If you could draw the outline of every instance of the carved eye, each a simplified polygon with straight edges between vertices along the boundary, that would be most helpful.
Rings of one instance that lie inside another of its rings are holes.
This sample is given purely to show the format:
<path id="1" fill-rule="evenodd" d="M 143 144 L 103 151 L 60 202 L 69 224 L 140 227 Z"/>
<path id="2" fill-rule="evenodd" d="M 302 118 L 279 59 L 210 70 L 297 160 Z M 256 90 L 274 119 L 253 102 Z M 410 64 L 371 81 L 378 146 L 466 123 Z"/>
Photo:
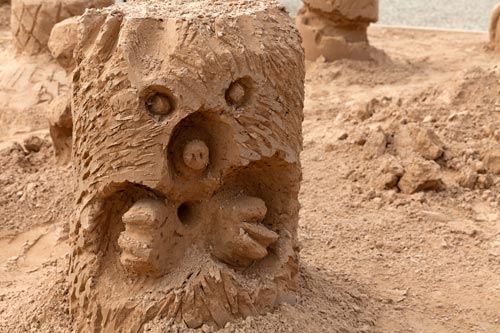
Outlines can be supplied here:
<path id="1" fill-rule="evenodd" d="M 168 95 L 160 93 L 161 92 L 156 92 L 147 98 L 145 103 L 148 110 L 151 114 L 165 116 L 173 111 L 173 105 Z"/>
<path id="2" fill-rule="evenodd" d="M 142 94 L 143 101 L 145 108 L 150 115 L 160 120 L 164 117 L 170 114 L 174 111 L 176 107 L 176 103 L 170 90 L 164 87 L 159 85 L 154 85 L 156 86 L 151 86 L 144 90 Z"/>
<path id="3" fill-rule="evenodd" d="M 252 90 L 252 82 L 251 78 L 246 77 L 237 80 L 232 83 L 226 91 L 225 97 L 228 104 L 232 106 L 241 106 L 250 98 L 250 94 Z"/>

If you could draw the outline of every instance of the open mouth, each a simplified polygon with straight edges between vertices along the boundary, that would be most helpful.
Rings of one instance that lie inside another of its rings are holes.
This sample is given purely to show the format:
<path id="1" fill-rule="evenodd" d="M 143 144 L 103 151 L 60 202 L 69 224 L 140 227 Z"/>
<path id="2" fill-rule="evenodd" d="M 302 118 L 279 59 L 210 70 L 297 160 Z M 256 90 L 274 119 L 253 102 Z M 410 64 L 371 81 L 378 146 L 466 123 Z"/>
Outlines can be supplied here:
<path id="1" fill-rule="evenodd" d="M 115 257 L 127 272 L 133 274 L 141 274 L 157 277 L 166 274 L 182 262 L 182 257 L 189 247 L 197 247 L 229 265 L 236 267 L 247 267 L 254 261 L 262 259 L 268 255 L 268 249 L 279 237 L 277 233 L 264 225 L 268 210 L 264 201 L 259 198 L 232 191 L 228 192 L 223 191 L 206 200 L 184 202 L 180 204 L 173 203 L 149 189 L 135 184 L 126 184 L 119 188 L 103 202 L 89 204 L 84 216 L 86 221 L 85 231 L 106 236 L 96 243 L 101 251 L 115 249 Z"/>
<path id="2" fill-rule="evenodd" d="M 131 208 L 121 217 L 126 229 L 120 233 L 118 243 L 121 249 L 120 261 L 127 271 L 134 273 L 148 273 L 160 275 L 170 268 L 172 264 L 167 262 L 177 250 L 172 247 L 176 246 L 185 251 L 188 246 L 197 246 L 211 252 L 211 254 L 226 263 L 238 267 L 242 267 L 250 265 L 252 261 L 264 258 L 268 253 L 267 248 L 278 239 L 278 234 L 261 224 L 265 218 L 267 211 L 264 201 L 258 198 L 246 196 L 242 196 L 223 201 L 217 197 L 209 201 L 192 203 L 184 203 L 177 207 L 156 199 L 143 199 L 135 202 Z"/>
<path id="3" fill-rule="evenodd" d="M 240 148 L 233 140 L 233 130 L 217 113 L 197 112 L 185 118 L 175 127 L 157 164 L 161 169 L 154 173 L 140 168 L 126 175 L 129 181 L 110 182 L 114 175 L 105 175 L 97 180 L 87 175 L 82 178 L 86 184 L 97 184 L 91 193 L 85 192 L 84 200 L 89 200 L 81 211 L 78 222 L 74 224 L 75 249 L 72 267 L 72 302 L 86 304 L 75 308 L 96 316 L 96 321 L 107 327 L 123 320 L 146 322 L 157 315 L 185 320 L 193 328 L 204 322 L 215 321 L 220 327 L 234 316 L 256 314 L 256 301 L 265 303 L 262 307 L 272 307 L 278 296 L 278 287 L 284 290 L 293 289 L 296 264 L 293 233 L 296 228 L 297 200 L 300 168 L 288 162 L 279 154 L 254 160 L 242 158 Z M 156 174 L 155 180 L 148 179 L 148 187 L 141 180 L 141 174 Z M 105 178 L 108 184 L 97 183 Z"/>

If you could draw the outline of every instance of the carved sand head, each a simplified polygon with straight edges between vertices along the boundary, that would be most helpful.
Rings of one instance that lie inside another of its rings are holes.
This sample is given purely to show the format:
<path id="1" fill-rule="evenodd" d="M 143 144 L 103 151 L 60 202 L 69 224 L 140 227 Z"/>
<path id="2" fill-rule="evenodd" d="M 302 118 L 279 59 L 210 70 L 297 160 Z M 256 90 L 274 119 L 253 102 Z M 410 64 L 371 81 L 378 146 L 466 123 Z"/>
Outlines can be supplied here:
<path id="1" fill-rule="evenodd" d="M 304 66 L 300 38 L 286 12 L 273 1 L 216 1 L 206 0 L 176 1 L 149 1 L 143 0 L 100 10 L 89 10 L 80 20 L 72 94 L 74 162 L 78 178 L 77 211 L 72 227 L 71 306 L 78 329 L 101 331 L 139 331 L 144 323 L 155 317 L 165 317 L 184 322 L 190 327 L 198 327 L 205 323 L 221 326 L 235 318 L 262 313 L 271 309 L 281 301 L 292 301 L 296 289 L 297 255 L 296 236 L 299 204 L 297 200 L 301 175 L 299 156 L 302 145 L 301 127 L 304 90 Z"/>

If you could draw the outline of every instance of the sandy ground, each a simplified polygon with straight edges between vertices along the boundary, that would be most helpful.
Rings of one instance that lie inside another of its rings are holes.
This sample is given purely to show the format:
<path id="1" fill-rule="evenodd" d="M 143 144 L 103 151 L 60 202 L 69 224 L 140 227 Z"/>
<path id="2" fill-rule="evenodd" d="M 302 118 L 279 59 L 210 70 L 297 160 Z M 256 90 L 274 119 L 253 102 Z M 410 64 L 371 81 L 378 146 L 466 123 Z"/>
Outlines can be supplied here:
<path id="1" fill-rule="evenodd" d="M 500 159 L 500 87 L 500 57 L 485 48 L 486 35 L 372 28 L 370 32 L 371 43 L 388 54 L 374 62 L 341 61 L 332 64 L 308 63 L 304 125 L 303 180 L 300 198 L 302 206 L 300 222 L 301 264 L 299 300 L 295 305 L 283 305 L 273 313 L 227 325 L 223 332 L 415 332 L 437 333 L 500 332 L 500 227 L 499 223 Z M 0 332 L 71 332 L 65 276 L 69 249 L 66 242 L 72 202 L 71 167 L 56 167 L 45 124 L 32 117 L 13 117 L 3 108 L 0 112 L 0 132 L 5 133 L 0 141 Z M 407 155 L 413 143 L 398 148 L 395 139 L 403 129 L 411 125 L 438 136 L 441 151 L 429 163 L 435 167 L 439 183 L 431 191 L 405 195 L 395 186 L 381 186 L 381 182 L 394 168 L 409 169 L 433 148 L 424 144 L 419 156 Z M 145 330 L 151 332 L 185 332 L 181 324 L 162 327 L 151 323 Z M 28 149 L 26 138 L 35 135 L 41 139 L 38 152 Z M 8 32 L 0 33 L 0 69 L 7 44 Z M 476 181 L 462 182 L 467 175 Z"/>

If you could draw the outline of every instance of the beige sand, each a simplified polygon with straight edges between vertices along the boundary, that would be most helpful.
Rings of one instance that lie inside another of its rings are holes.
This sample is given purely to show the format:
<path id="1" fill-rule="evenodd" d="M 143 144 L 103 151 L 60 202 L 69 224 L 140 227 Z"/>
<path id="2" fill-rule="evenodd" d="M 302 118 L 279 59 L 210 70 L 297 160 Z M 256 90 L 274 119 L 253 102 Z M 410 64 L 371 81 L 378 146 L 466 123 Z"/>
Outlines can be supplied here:
<path id="1" fill-rule="evenodd" d="M 500 246 L 498 219 L 500 215 L 499 96 L 499 54 L 485 50 L 487 35 L 430 31 L 373 28 L 368 29 L 372 46 L 385 50 L 391 60 L 376 63 L 345 60 L 332 63 L 310 62 L 307 67 L 304 121 L 303 180 L 299 195 L 301 206 L 298 235 L 300 251 L 297 298 L 295 304 L 284 303 L 271 313 L 236 320 L 219 330 L 206 325 L 200 330 L 188 329 L 185 323 L 156 319 L 143 326 L 145 332 L 386 332 L 497 332 L 500 328 L 499 308 Z M 1 107 L 0 112 L 0 267 L 0 332 L 72 332 L 67 275 L 71 250 L 68 244 L 69 222 L 73 213 L 74 177 L 72 166 L 59 166 L 53 157 L 54 151 L 45 122 L 41 123 L 35 114 Z M 178 157 L 196 169 L 204 166 L 204 147 L 195 143 Z M 10 32 L 0 29 L 0 63 L 4 69 L 5 50 L 10 44 Z M 235 103 L 241 95 L 241 88 L 220 90 L 221 99 Z M 152 98 L 147 105 L 156 112 L 169 109 L 163 98 Z M 141 209 L 134 209 L 126 216 L 131 223 Z M 414 133 L 419 139 L 408 143 L 408 133 Z M 190 152 L 202 152 L 201 159 L 194 159 Z M 422 174 L 422 170 L 432 170 L 431 177 Z"/>
<path id="2" fill-rule="evenodd" d="M 88 7 L 101 7 L 114 3 L 110 0 L 87 1 L 75 0 L 60 1 L 16 0 L 12 5 L 12 11 L 5 10 L 5 14 L 10 14 L 10 20 L 5 16 L 1 22 L 11 22 L 11 33 L 14 38 L 2 39 L 6 46 L 0 52 L 0 107 L 10 111 L 3 115 L 6 126 L 0 137 L 8 137 L 20 132 L 45 128 L 48 117 L 59 162 L 63 164 L 68 163 L 71 152 L 71 121 L 70 110 L 66 107 L 69 103 L 68 94 L 68 79 L 60 65 L 69 73 L 74 65 L 72 54 L 76 37 L 74 29 L 75 25 L 75 15 L 79 15 Z M 67 18 L 67 20 L 58 25 L 56 32 L 52 38 L 52 43 L 48 43 L 52 28 L 57 23 Z M 51 46 L 51 54 L 49 54 L 48 46 Z M 74 32 L 71 40 L 70 32 Z M 11 7 L 2 7 L 3 10 Z"/>

